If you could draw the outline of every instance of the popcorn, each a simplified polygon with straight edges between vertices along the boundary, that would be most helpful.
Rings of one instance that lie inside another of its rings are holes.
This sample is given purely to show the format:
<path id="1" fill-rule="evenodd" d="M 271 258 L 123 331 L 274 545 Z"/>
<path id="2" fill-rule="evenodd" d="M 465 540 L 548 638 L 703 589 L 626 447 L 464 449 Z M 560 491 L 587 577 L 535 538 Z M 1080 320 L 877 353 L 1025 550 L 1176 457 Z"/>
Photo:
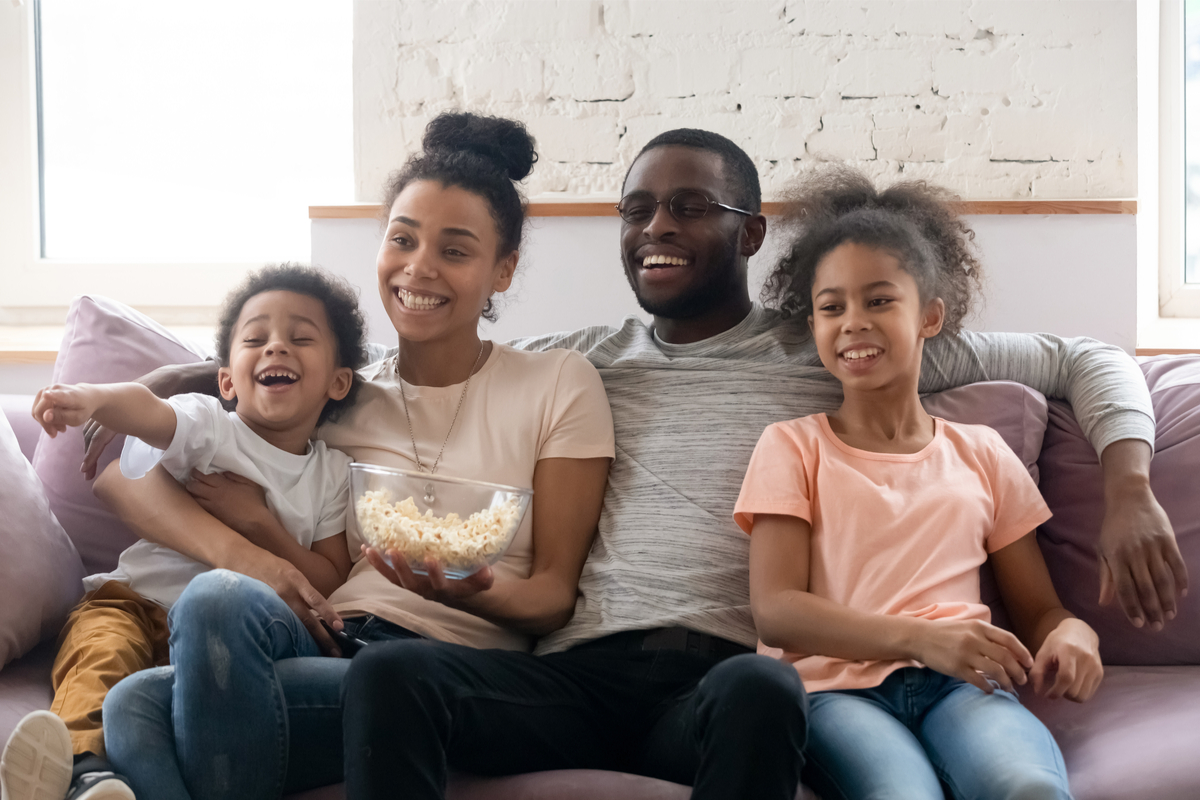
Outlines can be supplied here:
<path id="1" fill-rule="evenodd" d="M 356 513 L 363 536 L 372 546 L 382 551 L 397 550 L 409 564 L 423 565 L 426 559 L 435 559 L 448 572 L 473 572 L 502 552 L 520 518 L 521 498 L 515 495 L 500 504 L 474 513 L 464 520 L 453 511 L 444 517 L 434 516 L 431 510 L 422 515 L 411 496 L 395 504 L 391 504 L 392 492 L 382 489 L 364 492 L 356 501 Z"/>

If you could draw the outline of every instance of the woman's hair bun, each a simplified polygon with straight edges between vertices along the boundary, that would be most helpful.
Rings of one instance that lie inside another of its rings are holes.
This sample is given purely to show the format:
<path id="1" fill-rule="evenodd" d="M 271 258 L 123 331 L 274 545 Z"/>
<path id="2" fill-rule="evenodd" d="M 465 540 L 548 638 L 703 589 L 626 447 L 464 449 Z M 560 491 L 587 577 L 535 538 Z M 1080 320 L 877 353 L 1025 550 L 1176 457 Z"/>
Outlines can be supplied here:
<path id="1" fill-rule="evenodd" d="M 468 112 L 445 112 L 433 119 L 426 127 L 422 143 L 424 152 L 446 154 L 456 152 L 471 152 L 489 161 L 513 181 L 520 181 L 529 175 L 537 158 L 535 142 L 522 123 L 509 119 L 480 115 Z"/>

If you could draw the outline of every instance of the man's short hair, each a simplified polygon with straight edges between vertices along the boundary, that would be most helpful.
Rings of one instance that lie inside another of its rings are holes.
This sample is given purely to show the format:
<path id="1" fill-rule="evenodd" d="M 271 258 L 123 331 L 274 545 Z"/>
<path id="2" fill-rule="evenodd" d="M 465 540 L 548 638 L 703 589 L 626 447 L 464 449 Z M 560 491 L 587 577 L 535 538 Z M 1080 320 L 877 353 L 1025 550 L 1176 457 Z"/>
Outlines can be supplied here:
<path id="1" fill-rule="evenodd" d="M 633 163 L 644 154 L 653 149 L 666 146 L 682 146 L 703 150 L 717 154 L 725 165 L 730 188 L 736 194 L 732 202 L 744 209 L 756 214 L 761 211 L 761 191 L 757 169 L 748 154 L 730 139 L 715 133 L 698 129 L 680 128 L 662 133 L 650 140 L 639 152 Z"/>

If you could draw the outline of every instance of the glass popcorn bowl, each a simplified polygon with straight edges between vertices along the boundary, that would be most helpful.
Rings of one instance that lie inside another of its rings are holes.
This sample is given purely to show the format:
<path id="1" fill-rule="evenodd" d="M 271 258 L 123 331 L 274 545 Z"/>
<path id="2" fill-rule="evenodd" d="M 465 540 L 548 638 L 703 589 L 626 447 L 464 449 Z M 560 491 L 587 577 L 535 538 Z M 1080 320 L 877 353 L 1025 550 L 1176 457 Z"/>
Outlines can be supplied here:
<path id="1" fill-rule="evenodd" d="M 414 573 L 425 575 L 427 558 L 438 562 L 447 578 L 462 579 L 500 560 L 517 532 L 533 495 L 533 490 L 503 485 L 357 463 L 351 465 L 351 490 L 356 519 L 364 542 L 385 554 L 390 550 L 398 551 Z"/>

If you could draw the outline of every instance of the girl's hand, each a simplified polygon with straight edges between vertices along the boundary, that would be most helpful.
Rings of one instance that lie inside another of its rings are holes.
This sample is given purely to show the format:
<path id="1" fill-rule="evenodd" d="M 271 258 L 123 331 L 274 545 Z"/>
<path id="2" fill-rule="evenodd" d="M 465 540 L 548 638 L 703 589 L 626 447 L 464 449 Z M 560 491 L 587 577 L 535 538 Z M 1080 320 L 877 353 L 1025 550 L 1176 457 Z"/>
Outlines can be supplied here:
<path id="1" fill-rule="evenodd" d="M 92 387 L 86 384 L 72 385 L 55 384 L 39 391 L 35 398 L 32 411 L 33 416 L 52 439 L 67 428 L 81 425 L 91 417 L 97 405 L 96 393 Z"/>
<path id="2" fill-rule="evenodd" d="M 1034 666 L 1034 660 L 1026 648 L 1013 634 L 980 620 L 921 620 L 924 624 L 916 650 L 917 660 L 934 670 L 963 680 L 976 686 L 990 695 L 993 691 L 989 678 L 1011 693 L 1014 683 L 1022 685 L 1026 683 L 1026 671 Z"/>
<path id="3" fill-rule="evenodd" d="M 388 550 L 386 559 L 377 549 L 363 545 L 361 550 L 373 567 L 391 582 L 417 594 L 426 599 L 457 608 L 465 601 L 490 588 L 494 581 L 494 573 L 488 565 L 466 578 L 459 580 L 446 578 L 440 566 L 436 561 L 428 560 L 425 565 L 428 575 L 423 576 L 413 573 L 402 555 L 397 550 Z"/>
<path id="4" fill-rule="evenodd" d="M 1037 654 L 1036 662 L 1030 674 L 1035 692 L 1043 694 L 1049 699 L 1064 697 L 1075 702 L 1084 702 L 1093 696 L 1103 677 L 1103 669 L 1098 649 L 1098 635 L 1082 620 L 1072 617 L 1062 621 L 1048 634 Z"/>
<path id="5" fill-rule="evenodd" d="M 185 487 L 203 509 L 229 527 L 253 541 L 255 527 L 265 514 L 271 513 L 266 505 L 264 489 L 252 481 L 237 474 L 226 472 L 206 475 L 194 469 Z"/>

